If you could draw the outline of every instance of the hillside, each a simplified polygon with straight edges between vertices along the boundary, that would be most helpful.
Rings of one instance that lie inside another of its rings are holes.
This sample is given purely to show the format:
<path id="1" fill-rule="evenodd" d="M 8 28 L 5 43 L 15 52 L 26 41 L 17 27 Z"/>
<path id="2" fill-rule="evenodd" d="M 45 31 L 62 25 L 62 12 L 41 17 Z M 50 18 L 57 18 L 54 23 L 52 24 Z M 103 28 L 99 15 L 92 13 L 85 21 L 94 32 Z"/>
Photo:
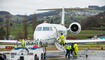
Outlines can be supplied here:
<path id="1" fill-rule="evenodd" d="M 81 22 L 81 21 L 86 19 L 87 17 L 96 15 L 104 11 L 100 10 L 83 10 L 79 11 L 71 10 L 65 10 L 65 22 L 67 27 L 71 22 L 77 21 L 75 22 Z M 55 23 L 56 24 L 61 22 L 61 11 L 57 10 L 59 11 L 50 11 L 42 13 L 38 13 L 37 16 L 37 22 L 38 24 L 42 23 L 43 20 L 46 20 L 51 23 Z M 0 11 L 0 22 L 2 22 L 6 20 L 5 17 L 7 15 L 8 15 L 10 19 L 8 19 L 12 22 L 11 23 L 13 22 L 18 23 L 22 23 L 24 19 L 24 15 L 13 15 L 10 13 L 6 11 Z M 34 14 L 32 14 L 28 16 L 27 17 L 28 22 L 32 22 Z"/>

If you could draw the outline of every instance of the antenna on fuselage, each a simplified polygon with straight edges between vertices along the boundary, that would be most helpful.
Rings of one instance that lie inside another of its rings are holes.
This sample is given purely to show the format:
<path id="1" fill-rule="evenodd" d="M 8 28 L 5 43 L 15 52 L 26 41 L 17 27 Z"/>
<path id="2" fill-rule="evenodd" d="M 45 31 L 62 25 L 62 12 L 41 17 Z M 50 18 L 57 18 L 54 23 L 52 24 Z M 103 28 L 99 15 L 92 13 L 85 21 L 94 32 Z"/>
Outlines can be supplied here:
<path id="1" fill-rule="evenodd" d="M 62 17 L 61 24 L 64 25 L 64 21 L 65 15 L 64 6 L 62 9 Z"/>

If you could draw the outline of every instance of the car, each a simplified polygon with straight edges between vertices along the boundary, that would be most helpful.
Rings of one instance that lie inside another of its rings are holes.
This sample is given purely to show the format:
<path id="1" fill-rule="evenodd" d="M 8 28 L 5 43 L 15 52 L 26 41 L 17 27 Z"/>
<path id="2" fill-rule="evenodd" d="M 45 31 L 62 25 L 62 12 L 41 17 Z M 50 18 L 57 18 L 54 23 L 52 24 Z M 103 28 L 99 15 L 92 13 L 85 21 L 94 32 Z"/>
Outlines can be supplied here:
<path id="1" fill-rule="evenodd" d="M 98 35 L 97 38 L 101 39 L 105 39 L 105 35 Z"/>
<path id="2" fill-rule="evenodd" d="M 91 37 L 88 38 L 92 39 L 105 39 L 105 34 L 100 34 L 102 35 L 95 35 Z"/>

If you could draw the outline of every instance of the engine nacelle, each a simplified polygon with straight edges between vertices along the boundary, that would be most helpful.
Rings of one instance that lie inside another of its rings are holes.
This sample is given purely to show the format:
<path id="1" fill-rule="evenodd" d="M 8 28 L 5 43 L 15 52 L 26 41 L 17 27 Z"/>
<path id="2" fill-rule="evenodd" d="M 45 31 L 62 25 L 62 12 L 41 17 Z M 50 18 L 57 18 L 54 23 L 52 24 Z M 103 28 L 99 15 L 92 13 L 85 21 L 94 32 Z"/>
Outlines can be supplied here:
<path id="1" fill-rule="evenodd" d="M 72 33 L 74 34 L 78 34 L 81 30 L 81 25 L 79 23 L 75 22 L 71 23 L 68 30 Z"/>

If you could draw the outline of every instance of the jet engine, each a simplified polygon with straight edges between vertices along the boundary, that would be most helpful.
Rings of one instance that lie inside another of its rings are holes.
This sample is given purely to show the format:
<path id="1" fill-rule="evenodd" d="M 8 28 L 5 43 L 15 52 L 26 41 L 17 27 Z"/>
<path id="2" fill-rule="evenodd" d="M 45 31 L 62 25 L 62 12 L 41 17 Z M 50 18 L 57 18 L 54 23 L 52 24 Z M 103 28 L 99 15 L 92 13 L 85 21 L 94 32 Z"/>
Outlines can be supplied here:
<path id="1" fill-rule="evenodd" d="M 74 34 L 78 34 L 81 30 L 81 25 L 79 23 L 75 22 L 71 23 L 68 30 L 72 33 Z"/>

